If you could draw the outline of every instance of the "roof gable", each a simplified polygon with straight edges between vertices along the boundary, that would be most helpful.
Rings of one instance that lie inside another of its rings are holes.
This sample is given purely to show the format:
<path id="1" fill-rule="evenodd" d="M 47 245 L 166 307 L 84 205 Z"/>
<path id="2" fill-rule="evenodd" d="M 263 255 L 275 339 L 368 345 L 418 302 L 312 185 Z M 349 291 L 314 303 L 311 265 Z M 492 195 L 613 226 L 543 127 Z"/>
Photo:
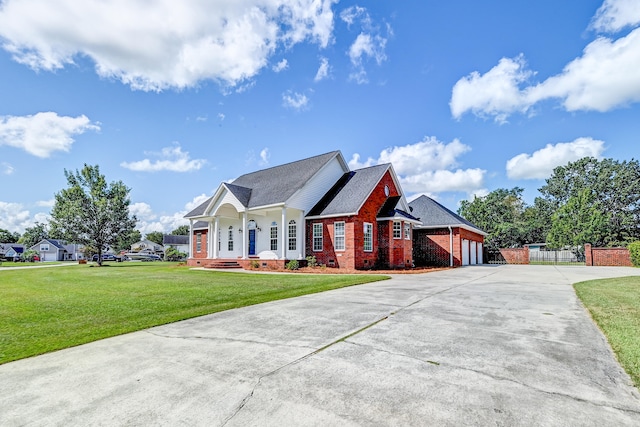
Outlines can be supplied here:
<path id="1" fill-rule="evenodd" d="M 484 235 L 488 234 L 475 225 L 442 205 L 429 197 L 422 195 L 408 204 L 413 209 L 412 214 L 420 219 L 423 224 L 420 228 L 435 228 L 452 226 L 456 226 L 470 229 Z"/>

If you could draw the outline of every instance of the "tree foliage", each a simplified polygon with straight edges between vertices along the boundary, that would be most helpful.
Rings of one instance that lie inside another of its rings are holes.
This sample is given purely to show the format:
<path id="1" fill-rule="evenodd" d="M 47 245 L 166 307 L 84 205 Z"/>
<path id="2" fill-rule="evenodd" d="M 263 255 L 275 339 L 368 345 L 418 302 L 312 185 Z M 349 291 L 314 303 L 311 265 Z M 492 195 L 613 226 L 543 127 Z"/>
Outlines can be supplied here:
<path id="1" fill-rule="evenodd" d="M 171 234 L 172 235 L 189 235 L 189 231 L 190 231 L 189 225 L 182 225 L 172 231 Z"/>
<path id="2" fill-rule="evenodd" d="M 158 231 L 154 231 L 146 234 L 145 239 L 155 243 L 159 245 L 163 245 L 163 233 Z"/>
<path id="3" fill-rule="evenodd" d="M 49 232 L 48 226 L 43 223 L 36 222 L 34 226 L 25 228 L 25 231 L 19 240 L 19 243 L 23 244 L 27 248 L 31 247 L 41 241 L 50 237 Z"/>
<path id="4" fill-rule="evenodd" d="M 124 251 L 129 251 L 134 243 L 138 242 L 142 240 L 142 236 L 139 230 L 135 229 L 129 233 L 120 237 L 116 245 L 116 249 L 119 251 L 126 250 Z"/>
<path id="5" fill-rule="evenodd" d="M 582 233 L 581 239 L 598 239 L 598 241 L 582 241 L 578 244 L 590 243 L 609 246 L 622 245 L 640 238 L 640 164 L 635 160 L 621 162 L 611 159 L 600 160 L 590 157 L 586 158 L 555 168 L 553 174 L 539 190 L 545 200 L 560 218 L 569 211 L 578 209 L 582 214 L 590 213 L 597 216 L 590 220 L 583 216 L 579 218 L 583 226 L 591 229 L 588 233 Z M 599 227 L 597 222 L 606 220 L 605 230 L 596 231 Z"/>
<path id="6" fill-rule="evenodd" d="M 20 233 L 16 232 L 13 233 L 5 229 L 0 229 L 0 243 L 17 243 L 21 236 Z"/>
<path id="7" fill-rule="evenodd" d="M 68 187 L 55 195 L 55 203 L 51 213 L 52 218 L 50 223 L 52 231 L 69 241 L 94 247 L 98 254 L 98 263 L 101 264 L 102 252 L 108 247 L 117 245 L 118 241 L 132 232 L 137 221 L 135 216 L 130 216 L 129 209 L 130 202 L 129 195 L 130 190 L 120 181 L 107 184 L 105 177 L 99 172 L 99 166 L 91 166 L 85 164 L 83 170 L 73 173 L 64 169 Z"/>

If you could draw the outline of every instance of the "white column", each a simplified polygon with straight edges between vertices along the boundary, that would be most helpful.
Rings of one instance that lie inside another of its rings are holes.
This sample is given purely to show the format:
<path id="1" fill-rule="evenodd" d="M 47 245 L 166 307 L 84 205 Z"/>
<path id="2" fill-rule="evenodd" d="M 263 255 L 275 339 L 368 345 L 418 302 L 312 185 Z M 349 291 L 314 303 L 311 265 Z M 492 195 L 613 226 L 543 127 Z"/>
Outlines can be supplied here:
<path id="1" fill-rule="evenodd" d="M 282 207 L 282 216 L 281 221 L 282 225 L 281 229 L 282 231 L 281 236 L 282 246 L 281 255 L 282 253 L 281 259 L 286 259 L 287 241 L 287 236 L 288 232 L 286 220 L 286 207 Z"/>
<path id="2" fill-rule="evenodd" d="M 300 210 L 299 219 L 299 223 L 297 232 L 299 253 L 302 259 L 306 258 L 306 226 L 304 216 L 304 212 Z"/>
<path id="3" fill-rule="evenodd" d="M 209 220 L 208 222 L 207 235 L 207 258 L 212 258 L 213 251 L 212 250 L 212 232 L 213 232 L 212 228 L 212 224 Z"/>
<path id="4" fill-rule="evenodd" d="M 213 244 L 213 258 L 218 260 L 219 256 L 219 248 L 218 241 L 220 232 L 219 229 L 219 218 L 215 217 L 214 229 Z"/>
<path id="5" fill-rule="evenodd" d="M 193 256 L 193 220 L 190 220 L 190 224 L 189 241 L 189 248 L 188 252 L 189 254 L 189 258 L 192 258 Z"/>
<path id="6" fill-rule="evenodd" d="M 240 237 L 242 240 L 242 259 L 247 259 L 248 255 L 247 246 L 248 235 L 247 224 L 247 211 L 243 212 L 242 225 L 242 233 L 240 233 Z"/>

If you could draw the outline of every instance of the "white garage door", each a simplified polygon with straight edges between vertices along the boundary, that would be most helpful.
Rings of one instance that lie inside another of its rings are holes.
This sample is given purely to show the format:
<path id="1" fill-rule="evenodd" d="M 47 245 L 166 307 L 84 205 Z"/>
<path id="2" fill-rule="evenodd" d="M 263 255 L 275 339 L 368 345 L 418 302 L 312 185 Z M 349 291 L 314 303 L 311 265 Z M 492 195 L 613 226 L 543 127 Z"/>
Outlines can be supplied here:
<path id="1" fill-rule="evenodd" d="M 483 264 L 483 244 L 480 242 L 478 242 L 478 264 Z"/>
<path id="2" fill-rule="evenodd" d="M 462 265 L 464 266 L 469 265 L 469 248 L 470 250 L 469 240 L 463 238 L 462 243 Z"/>
<path id="3" fill-rule="evenodd" d="M 476 265 L 477 263 L 477 243 L 476 241 L 472 241 L 470 245 L 470 264 L 472 265 Z"/>

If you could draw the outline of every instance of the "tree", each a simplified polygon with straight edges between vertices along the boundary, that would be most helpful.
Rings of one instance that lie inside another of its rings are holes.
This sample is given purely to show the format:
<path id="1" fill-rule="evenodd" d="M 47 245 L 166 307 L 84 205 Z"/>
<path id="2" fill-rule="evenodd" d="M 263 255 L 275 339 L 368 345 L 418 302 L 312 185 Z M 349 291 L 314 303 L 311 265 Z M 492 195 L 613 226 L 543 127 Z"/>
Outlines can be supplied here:
<path id="1" fill-rule="evenodd" d="M 134 243 L 138 242 L 142 240 L 142 236 L 139 230 L 135 229 L 125 236 L 121 236 L 118 240 L 117 244 L 115 246 L 118 251 L 124 250 L 128 251 Z"/>
<path id="2" fill-rule="evenodd" d="M 511 189 L 497 189 L 482 197 L 475 197 L 473 201 L 463 201 L 457 213 L 489 234 L 484 241 L 487 248 L 495 250 L 500 248 L 520 246 L 526 243 L 532 243 L 541 240 L 540 231 L 543 227 L 538 221 L 536 207 L 527 207 L 522 198 L 523 189 L 519 187 Z"/>
<path id="3" fill-rule="evenodd" d="M 64 173 L 68 183 L 68 188 L 64 189 L 55 195 L 55 203 L 51 213 L 52 218 L 50 223 L 52 231 L 70 241 L 94 247 L 97 251 L 98 257 L 98 264 L 102 265 L 102 253 L 107 247 L 116 245 L 118 241 L 132 232 L 137 221 L 136 216 L 130 216 L 129 210 L 130 202 L 129 195 L 130 189 L 120 181 L 107 184 L 105 177 L 100 173 L 98 165 L 92 166 L 85 164 L 83 170 L 73 173 L 65 169 Z"/>
<path id="4" fill-rule="evenodd" d="M 21 236 L 18 232 L 12 233 L 5 229 L 0 229 L 0 243 L 17 243 Z"/>
<path id="5" fill-rule="evenodd" d="M 583 191 L 589 192 L 594 204 L 594 208 L 598 210 L 601 216 L 607 217 L 608 221 L 607 231 L 603 239 L 603 245 L 621 245 L 640 238 L 640 163 L 636 160 L 620 162 L 612 159 L 599 160 L 591 157 L 587 157 L 577 161 L 555 168 L 551 177 L 546 180 L 546 184 L 539 190 L 545 200 L 551 207 L 554 212 L 568 204 L 572 198 L 574 206 L 587 196 Z"/>
<path id="6" fill-rule="evenodd" d="M 171 232 L 171 235 L 189 235 L 190 229 L 191 228 L 187 225 L 182 225 L 180 226 Z"/>
<path id="7" fill-rule="evenodd" d="M 19 243 L 23 244 L 26 248 L 30 247 L 45 239 L 49 238 L 49 231 L 47 225 L 42 223 L 36 222 L 34 226 L 25 228 L 25 231 L 22 236 L 19 240 Z"/>
<path id="8" fill-rule="evenodd" d="M 185 259 L 187 255 L 187 254 L 183 253 L 172 247 L 170 247 L 165 250 L 165 260 L 170 261 L 180 261 Z"/>
<path id="9" fill-rule="evenodd" d="M 163 245 L 163 233 L 158 231 L 154 231 L 146 234 L 145 239 L 146 239 L 159 245 Z"/>

